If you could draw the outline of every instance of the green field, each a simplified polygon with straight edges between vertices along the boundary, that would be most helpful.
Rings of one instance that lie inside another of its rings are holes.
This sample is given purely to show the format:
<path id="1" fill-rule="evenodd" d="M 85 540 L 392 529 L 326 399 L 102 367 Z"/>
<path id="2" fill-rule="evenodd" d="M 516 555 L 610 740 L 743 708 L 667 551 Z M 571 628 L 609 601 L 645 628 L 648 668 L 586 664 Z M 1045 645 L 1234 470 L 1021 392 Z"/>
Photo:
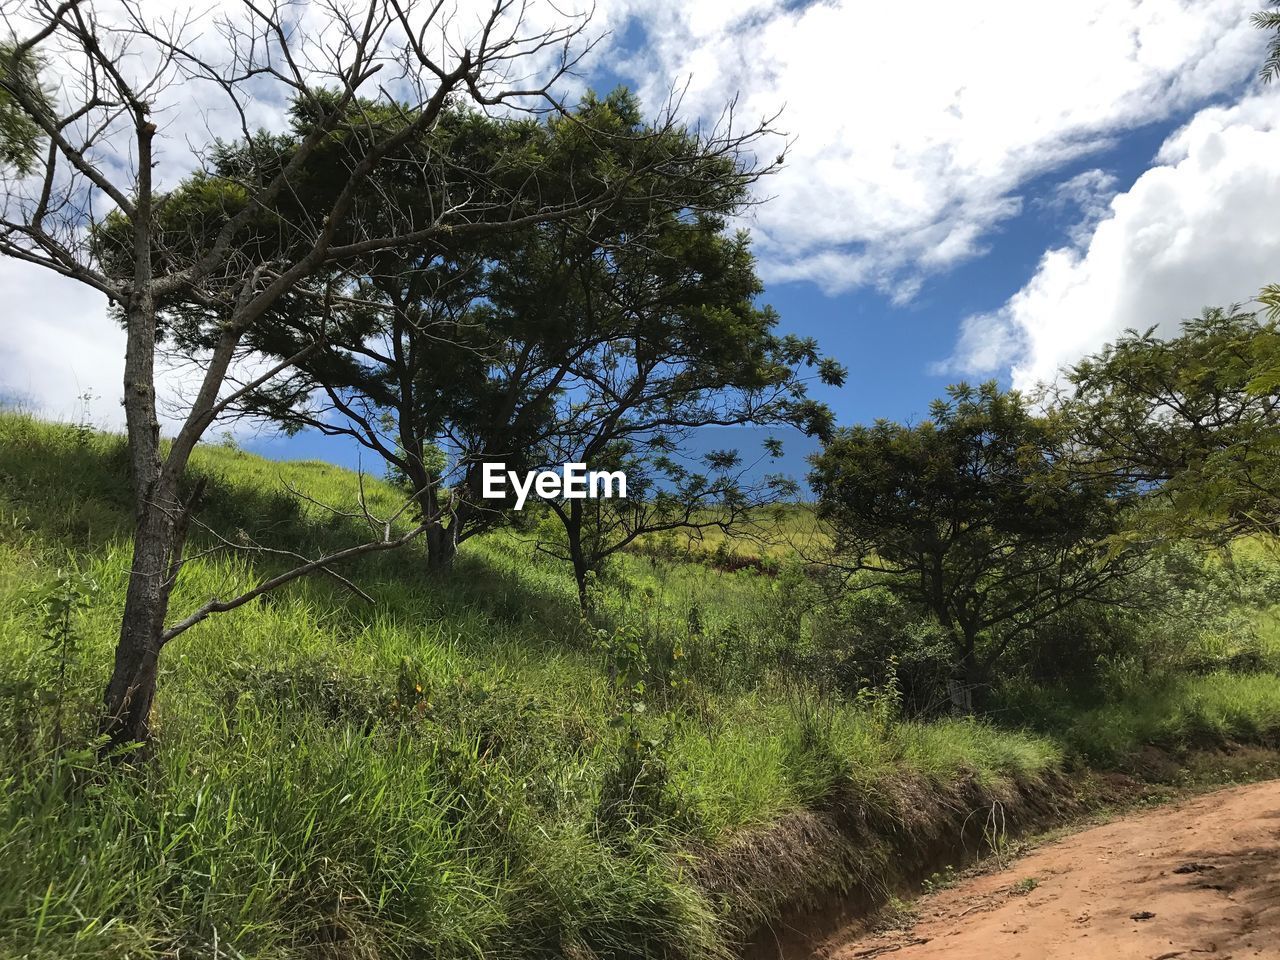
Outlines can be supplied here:
<path id="1" fill-rule="evenodd" d="M 1274 674 L 1276 619 L 1265 605 L 1241 611 L 1258 643 L 1248 670 L 1231 668 L 1236 633 L 1197 637 L 1212 667 L 1081 704 L 1025 681 L 990 719 L 905 720 L 892 685 L 835 691 L 795 665 L 813 652 L 815 629 L 802 578 L 786 570 L 729 572 L 644 552 L 621 557 L 593 589 L 598 614 L 590 627 L 579 614 L 572 576 L 513 531 L 468 543 L 451 574 L 428 578 L 416 545 L 342 569 L 374 602 L 325 577 L 302 582 L 191 629 L 163 652 L 153 762 L 107 777 L 92 751 L 98 700 L 108 673 L 129 562 L 129 500 L 122 438 L 6 414 L 0 420 L 0 956 L 31 957 L 729 957 L 758 924 L 831 887 L 893 880 L 895 852 L 927 821 L 935 832 L 998 800 L 1016 808 L 1020 794 L 1069 790 L 1090 763 L 1113 765 L 1138 746 L 1270 740 L 1280 733 L 1280 684 Z M 301 554 L 357 541 L 358 522 L 289 495 L 354 507 L 357 478 L 328 464 L 270 462 L 231 448 L 203 447 L 194 468 L 210 480 L 202 521 L 232 541 L 249 538 Z M 786 843 L 797 817 L 828 811 L 835 800 L 856 808 L 873 841 L 781 872 L 770 869 L 772 844 Z M 250 584 L 273 564 L 230 555 L 200 531 L 173 612 Z M 395 504 L 393 488 L 365 481 L 374 508 Z"/>

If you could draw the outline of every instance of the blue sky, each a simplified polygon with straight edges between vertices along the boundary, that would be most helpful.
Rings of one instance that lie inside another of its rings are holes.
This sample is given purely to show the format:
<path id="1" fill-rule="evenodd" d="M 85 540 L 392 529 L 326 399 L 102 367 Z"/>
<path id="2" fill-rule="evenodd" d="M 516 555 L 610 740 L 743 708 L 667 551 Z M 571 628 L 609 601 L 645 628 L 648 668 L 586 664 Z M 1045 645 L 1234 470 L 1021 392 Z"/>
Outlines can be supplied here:
<path id="1" fill-rule="evenodd" d="M 982 238 L 983 252 L 942 273 L 927 278 L 913 300 L 899 304 L 881 291 L 861 289 L 829 296 L 811 282 L 783 282 L 770 287 L 767 298 L 780 312 L 785 328 L 817 337 L 822 346 L 847 366 L 850 374 L 846 388 L 818 392 L 836 411 L 841 422 L 868 422 L 878 418 L 907 421 L 926 417 L 930 400 L 942 395 L 947 385 L 961 380 L 995 378 L 1008 388 L 1013 377 L 1007 365 L 991 369 L 940 368 L 952 355 L 961 319 L 998 310 L 1033 277 L 1044 251 L 1070 242 L 1072 232 L 1087 215 L 1077 201 L 1053 202 L 1059 185 L 1095 169 L 1115 178 L 1112 189 L 1123 193 L 1150 167 L 1161 144 L 1190 118 L 1192 111 L 1182 111 L 1168 119 L 1127 132 L 1110 146 L 1031 180 L 1020 189 L 1021 212 L 995 226 Z M 1202 305 L 1187 301 L 1187 312 L 1196 313 Z"/>
<path id="2" fill-rule="evenodd" d="M 1097 222 L 1110 218 L 1110 200 L 1125 195 L 1153 168 L 1162 167 L 1161 147 L 1204 111 L 1227 109 L 1257 92 L 1255 48 L 1245 42 L 1217 79 L 1197 93 L 1161 101 L 1158 92 L 1145 112 L 1141 107 L 1113 118 L 1068 125 L 1041 147 L 1051 156 L 1044 164 L 1024 163 L 1024 176 L 1015 174 L 994 188 L 1006 206 L 979 224 L 970 248 L 942 265 L 922 267 L 910 257 L 890 265 L 884 278 L 846 284 L 796 275 L 794 267 L 772 265 L 784 243 L 765 244 L 762 268 L 770 280 L 765 298 L 780 311 L 783 330 L 813 337 L 850 370 L 843 389 L 817 389 L 817 395 L 831 405 L 842 424 L 884 418 L 910 421 L 926 416 L 929 402 L 955 380 L 994 377 L 1006 385 L 1030 386 L 1027 376 L 1015 376 L 1015 366 L 1026 350 L 1015 342 L 991 362 L 967 361 L 959 341 L 967 318 L 999 318 L 1008 303 L 1035 279 L 1047 250 L 1087 251 Z M 614 50 L 584 80 L 602 89 L 623 82 L 656 98 L 655 64 L 664 56 L 654 45 L 673 43 L 681 28 L 636 14 L 615 27 Z M 1222 297 L 1245 299 L 1269 276 L 1261 273 L 1230 286 L 1193 290 L 1141 317 L 1110 318 L 1089 344 L 1095 347 L 1128 323 L 1169 324 Z M 794 475 L 804 471 L 803 456 L 816 445 L 795 435 L 788 438 L 783 470 Z M 831 247 L 856 261 L 877 238 L 853 232 Z M 1036 377 L 1075 357 L 1069 353 L 1033 359 Z M 804 16 L 805 6 L 792 5 L 763 13 L 779 22 Z M 769 204 L 787 205 L 787 178 L 765 183 L 765 189 L 777 195 Z M 784 103 L 809 96 L 809 89 L 777 87 L 772 91 Z M 284 456 L 312 446 L 305 438 L 286 445 L 265 444 Z M 705 42 L 717 49 L 739 27 L 731 23 Z M 802 175 L 813 154 L 799 153 L 787 173 Z M 718 429 L 707 438 L 707 447 L 727 444 L 734 434 Z M 863 209 L 823 210 L 825 217 L 859 216 Z M 801 144 L 811 132 L 801 129 L 793 134 Z M 331 446 L 319 446 L 320 455 L 334 456 Z M 1172 71 L 1155 85 L 1170 87 Z M 770 229 L 768 203 L 760 214 Z M 1230 29 L 1230 18 L 1223 16 L 1218 28 Z M 858 176 L 858 164 L 852 163 L 848 175 Z M 945 221 L 946 213 L 938 212 L 933 222 Z M 892 98 L 891 88 L 876 96 Z"/>
<path id="3" fill-rule="evenodd" d="M 1203 306 L 1247 299 L 1280 274 L 1280 85 L 1265 89 L 1255 79 L 1265 39 L 1246 22 L 1258 0 L 1079 0 L 1051 6 L 1016 0 L 926 0 L 907 6 L 861 0 L 740 0 L 691 4 L 681 0 L 599 0 L 588 33 L 600 40 L 563 94 L 626 83 L 656 115 L 675 90 L 681 119 L 711 130 L 731 100 L 746 123 L 781 110 L 780 135 L 760 142 L 763 157 L 787 148 L 787 165 L 761 187 L 770 198 L 742 222 L 751 231 L 768 293 L 785 330 L 811 336 L 850 369 L 845 389 L 817 391 L 843 422 L 919 419 L 950 381 L 991 378 L 1026 389 L 1131 326 L 1171 328 Z M 122 342 L 98 296 L 14 262 L 0 262 L 0 286 L 18 323 L 0 325 L 0 395 L 18 396 L 45 415 L 72 418 L 82 392 L 93 393 L 92 415 L 105 426 L 117 426 Z M 349 448 L 312 437 L 270 440 L 241 433 L 243 443 L 270 455 L 355 460 Z M 208 119 L 184 100 L 169 112 L 166 178 L 181 177 L 189 124 Z M 263 123 L 278 117 L 278 105 L 262 104 Z M 168 398 L 180 410 L 180 389 Z"/>
<path id="4" fill-rule="evenodd" d="M 1152 166 L 1160 146 L 1195 114 L 1187 110 L 1128 132 L 1108 146 L 1025 183 L 1020 213 L 997 225 L 983 238 L 984 252 L 928 279 L 911 301 L 897 304 L 887 292 L 863 288 L 832 294 L 806 279 L 769 284 L 764 299 L 779 311 L 782 330 L 816 338 L 824 351 L 838 358 L 850 371 L 846 386 L 836 389 L 816 386 L 813 394 L 830 405 L 842 424 L 888 419 L 909 422 L 927 417 L 929 403 L 955 381 L 995 378 L 1008 388 L 1013 378 L 1008 367 L 991 370 L 939 369 L 952 355 L 961 318 L 996 311 L 1033 277 L 1045 250 L 1066 244 L 1088 215 L 1075 200 L 1053 202 L 1060 185 L 1090 171 L 1101 170 L 1114 179 L 1110 189 L 1122 194 Z M 379 471 L 375 458 L 351 441 L 309 433 L 293 437 L 256 437 L 245 446 L 277 459 L 318 458 Z M 785 438 L 783 459 L 759 467 L 801 479 L 807 469 L 805 457 L 819 448 L 817 442 L 796 432 L 709 428 L 699 445 L 707 450 L 735 446 L 754 451 L 765 433 Z M 1197 313 L 1201 305 L 1187 300 L 1185 314 Z"/>

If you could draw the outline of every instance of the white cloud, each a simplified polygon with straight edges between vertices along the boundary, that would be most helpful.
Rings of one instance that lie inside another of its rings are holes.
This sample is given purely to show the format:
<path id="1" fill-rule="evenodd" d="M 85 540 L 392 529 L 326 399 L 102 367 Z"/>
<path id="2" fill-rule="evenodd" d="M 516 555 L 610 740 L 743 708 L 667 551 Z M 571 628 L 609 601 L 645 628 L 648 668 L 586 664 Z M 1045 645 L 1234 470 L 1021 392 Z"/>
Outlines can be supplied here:
<path id="1" fill-rule="evenodd" d="M 966 319 L 952 365 L 973 374 L 1011 367 L 1014 385 L 1024 388 L 1053 379 L 1061 367 L 1098 348 L 1126 328 L 1144 329 L 1154 325 L 1167 332 L 1203 308 L 1250 300 L 1263 285 L 1280 279 L 1280 171 L 1274 159 L 1280 155 L 1280 88 L 1248 97 L 1235 106 L 1204 109 L 1162 146 L 1158 164 L 1144 173 L 1129 190 L 1111 200 L 1111 215 L 1097 224 L 1085 246 L 1047 251 L 1032 279 L 996 313 Z"/>
<path id="2" fill-rule="evenodd" d="M 927 0 L 911 5 L 834 0 L 797 7 L 791 0 L 690 3 L 683 0 L 601 0 L 590 31 L 622 30 L 635 17 L 647 36 L 641 50 L 621 50 L 616 41 L 599 46 L 590 63 L 631 79 L 652 109 L 658 107 L 670 86 L 691 78 L 683 106 L 688 117 L 712 122 L 735 93 L 740 116 L 751 120 L 786 107 L 781 125 L 795 138 L 785 169 L 762 188 L 777 198 L 757 209 L 753 226 L 767 281 L 808 280 L 832 292 L 873 284 L 901 303 L 914 297 L 924 275 L 980 254 L 989 231 L 1021 210 L 1020 188 L 1029 178 L 1106 144 L 1126 130 L 1236 88 L 1256 68 L 1263 38 L 1246 23 L 1258 0 L 1078 0 L 1049 7 L 1020 0 Z M 94 414 L 117 419 L 123 343 L 98 297 L 70 281 L 7 262 L 0 269 L 9 322 L 0 325 L 0 390 L 28 395 L 46 412 L 67 412 L 85 387 L 102 396 Z M 211 84 L 183 83 L 156 109 L 162 132 L 160 179 L 171 184 L 194 163 L 187 144 L 234 131 L 235 116 L 217 107 Z M 988 364 L 1023 342 L 1024 328 L 1008 320 L 998 337 L 976 320 L 967 336 L 972 355 Z M 252 104 L 252 123 L 280 124 L 283 104 L 266 96 Z M 477 0 L 464 0 L 454 39 L 474 28 Z M 1065 273 L 1080 256 L 1068 251 L 1050 254 L 1045 269 Z M 202 49 L 214 50 L 219 36 L 207 16 L 197 25 Z M 142 9 L 159 17 L 180 5 L 148 1 Z M 324 5 L 301 5 L 298 16 L 312 19 Z M 534 17 L 552 16 L 552 4 L 534 5 Z M 1036 356 L 1055 352 L 1034 338 Z"/>
<path id="3" fill-rule="evenodd" d="M 1071 242 L 1078 246 L 1087 243 L 1097 224 L 1110 213 L 1112 199 L 1117 192 L 1117 179 L 1115 174 L 1096 168 L 1084 171 L 1058 185 L 1040 205 L 1045 208 L 1058 213 L 1077 217 L 1067 233 Z"/>
<path id="4" fill-rule="evenodd" d="M 96 398 L 89 404 L 93 421 L 117 427 L 123 421 L 119 407 L 125 338 L 122 330 L 107 320 L 105 297 L 77 283 L 53 277 L 39 267 L 0 258 L 0 285 L 5 301 L 5 321 L 0 328 L 0 395 L 25 403 L 53 418 L 72 420 L 80 414 L 80 397 L 88 392 Z"/>
<path id="5" fill-rule="evenodd" d="M 1019 210 L 1017 191 L 1029 178 L 1109 143 L 1116 134 L 1239 86 L 1257 67 L 1263 38 L 1246 21 L 1257 0 L 1079 0 L 1050 6 L 1017 0 L 928 0 L 908 5 L 837 0 L 797 7 L 781 0 L 713 4 L 666 0 L 638 7 L 651 41 L 619 68 L 634 78 L 650 104 L 659 102 L 668 84 L 692 77 L 685 107 L 708 120 L 738 91 L 742 116 L 756 118 L 786 104 L 781 125 L 796 138 L 785 170 L 764 186 L 775 198 L 756 212 L 755 231 L 769 281 L 808 279 L 833 292 L 871 283 L 895 292 L 910 274 L 941 269 L 981 253 L 986 232 Z"/>
<path id="6" fill-rule="evenodd" d="M 121 402 L 125 347 L 125 330 L 109 316 L 106 297 L 81 284 L 58 277 L 37 266 L 0 258 L 0 288 L 5 300 L 5 323 L 0 326 L 0 400 L 66 423 L 86 419 L 99 428 L 121 430 L 124 425 L 124 411 Z M 180 366 L 161 357 L 157 361 L 158 414 L 166 431 L 179 425 L 188 407 L 183 398 L 193 394 L 199 372 L 187 364 Z M 251 368 L 244 361 L 236 366 L 237 372 Z M 248 428 L 235 425 L 237 433 Z"/>
<path id="7" fill-rule="evenodd" d="M 986 376 L 995 374 L 1007 368 L 1012 357 L 1016 356 L 1024 349 L 1020 331 L 1005 312 L 969 316 L 963 319 L 952 357 L 929 365 L 929 372 L 938 375 L 960 374 L 968 376 Z"/>
<path id="8" fill-rule="evenodd" d="M 124 333 L 107 315 L 107 298 L 80 283 L 26 263 L 0 257 L 0 291 L 6 303 L 0 329 L 0 400 L 19 403 L 48 416 L 69 420 L 81 416 L 83 394 L 91 394 L 90 417 L 101 426 L 121 428 Z M 163 82 L 148 86 L 161 60 L 161 45 L 115 32 L 130 26 L 126 5 L 104 1 L 92 6 L 108 50 L 127 42 L 129 54 L 117 61 L 122 72 L 136 88 L 146 87 L 156 127 L 154 178 L 158 189 L 171 188 L 200 164 L 203 151 L 215 138 L 236 139 L 243 121 L 218 84 L 172 65 L 160 74 Z M 243 43 L 249 7 L 238 0 L 214 0 L 194 11 L 175 0 L 149 0 L 134 5 L 156 32 L 178 34 L 185 49 L 213 65 L 230 63 L 228 23 L 236 22 Z M 281 16 L 293 19 L 293 60 L 311 81 L 325 84 L 333 50 L 350 50 L 332 13 L 342 5 L 302 4 L 281 6 Z M 424 36 L 431 53 L 448 67 L 457 60 L 442 50 L 477 49 L 476 39 L 493 0 L 457 0 Z M 75 107 L 84 102 L 82 53 L 55 34 L 38 49 L 48 66 L 42 77 L 55 99 Z M 239 88 L 248 129 L 282 129 L 286 122 L 286 85 L 262 79 Z M 86 155 L 107 170 L 126 194 L 133 175 L 135 144 L 125 121 L 117 121 Z M 382 88 L 411 101 L 416 80 L 426 71 L 396 61 L 404 47 L 394 26 L 383 48 L 381 69 L 363 88 L 372 97 Z M 515 6 L 525 20 L 518 35 L 531 38 L 543 29 L 566 28 L 590 6 L 587 0 Z M 167 429 L 182 421 L 183 396 L 191 394 L 195 373 L 159 364 L 157 375 L 159 417 Z M 554 44 L 495 69 L 490 76 L 526 88 L 552 73 L 561 50 Z M 14 221 L 22 221 L 41 190 L 37 177 L 16 186 L 7 179 L 0 207 Z M 33 34 L 44 21 L 44 12 L 9 8 L 0 36 Z M 102 218 L 113 206 L 100 192 L 93 200 L 94 215 Z M 82 222 L 59 223 L 60 234 L 74 240 Z M 420 19 L 434 4 L 400 5 Z M 606 10 L 588 32 L 599 33 L 610 25 Z M 87 133 L 89 119 L 69 128 Z M 500 27 L 493 39 L 509 37 Z M 68 177 L 65 163 L 58 172 Z"/>

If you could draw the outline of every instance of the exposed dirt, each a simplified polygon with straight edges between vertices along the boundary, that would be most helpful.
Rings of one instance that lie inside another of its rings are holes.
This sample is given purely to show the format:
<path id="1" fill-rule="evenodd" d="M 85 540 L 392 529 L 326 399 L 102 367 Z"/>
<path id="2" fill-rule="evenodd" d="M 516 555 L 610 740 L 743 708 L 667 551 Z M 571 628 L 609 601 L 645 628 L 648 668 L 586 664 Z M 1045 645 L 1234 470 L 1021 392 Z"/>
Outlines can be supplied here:
<path id="1" fill-rule="evenodd" d="M 915 902 L 899 929 L 869 934 L 855 926 L 838 933 L 808 955 L 826 960 L 862 960 L 887 955 L 897 960 L 999 960 L 1053 958 L 1181 960 L 1264 957 L 1280 959 L 1280 780 L 1213 792 L 1092 828 L 1039 848 L 1003 869 L 965 880 Z"/>

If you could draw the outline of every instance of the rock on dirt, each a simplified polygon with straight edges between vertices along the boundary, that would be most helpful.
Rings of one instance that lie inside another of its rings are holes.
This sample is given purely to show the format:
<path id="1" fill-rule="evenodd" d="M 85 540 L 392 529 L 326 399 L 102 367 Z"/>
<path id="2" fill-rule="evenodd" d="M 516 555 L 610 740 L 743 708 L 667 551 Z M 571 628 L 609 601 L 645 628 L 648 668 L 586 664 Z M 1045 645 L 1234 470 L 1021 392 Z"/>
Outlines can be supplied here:
<path id="1" fill-rule="evenodd" d="M 1211 960 L 1280 957 L 1280 780 L 1214 792 L 1095 827 L 1037 849 L 1003 870 L 983 875 L 916 901 L 914 922 L 904 929 L 865 937 L 850 929 L 827 940 L 809 955 L 822 960 L 861 960 L 888 955 L 895 960 L 1000 960 L 1056 958 L 1079 960 Z"/>

